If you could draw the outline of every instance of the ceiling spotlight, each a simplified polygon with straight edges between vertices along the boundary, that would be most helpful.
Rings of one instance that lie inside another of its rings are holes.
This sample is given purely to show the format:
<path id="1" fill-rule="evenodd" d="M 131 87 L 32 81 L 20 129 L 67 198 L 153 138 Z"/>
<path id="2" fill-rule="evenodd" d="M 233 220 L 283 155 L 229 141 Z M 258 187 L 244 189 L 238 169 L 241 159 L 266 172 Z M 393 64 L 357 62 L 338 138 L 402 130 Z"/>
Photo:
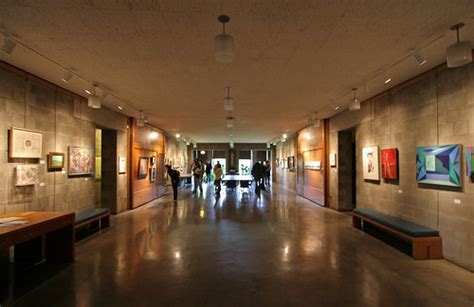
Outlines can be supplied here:
<path id="1" fill-rule="evenodd" d="M 120 105 L 119 105 L 117 107 L 119 110 L 123 110 L 123 107 Z"/>
<path id="2" fill-rule="evenodd" d="M 340 107 L 339 106 L 335 106 L 334 109 L 335 111 L 336 109 L 336 111 L 340 109 Z"/>
<path id="3" fill-rule="evenodd" d="M 65 83 L 68 83 L 69 81 L 73 76 L 73 74 L 71 72 L 67 71 L 66 70 L 63 74 L 62 78 L 61 76 L 61 81 Z"/>
<path id="4" fill-rule="evenodd" d="M 7 54 L 7 55 L 11 55 L 14 49 L 16 48 L 17 44 L 12 40 L 5 36 L 1 45 L 0 50 L 1 52 Z"/>
<path id="5" fill-rule="evenodd" d="M 188 142 L 186 142 L 186 145 L 189 146 L 191 144 Z"/>
<path id="6" fill-rule="evenodd" d="M 229 16 L 225 15 L 218 16 L 218 21 L 222 23 L 223 27 L 223 33 L 216 36 L 215 39 L 215 58 L 217 62 L 224 63 L 229 63 L 233 62 L 234 58 L 234 39 L 232 36 L 225 33 L 225 24 L 229 22 L 230 20 Z"/>
<path id="7" fill-rule="evenodd" d="M 227 124 L 227 128 L 232 128 L 233 126 L 233 117 L 227 117 L 226 120 Z"/>
<path id="8" fill-rule="evenodd" d="M 353 97 L 351 105 L 349 106 L 349 110 L 351 111 L 360 110 L 361 106 L 359 99 L 356 98 L 356 94 L 357 88 L 354 88 L 352 89 L 353 93 Z"/>
<path id="9" fill-rule="evenodd" d="M 177 139 L 178 139 L 182 136 L 178 133 L 175 135 Z"/>
<path id="10" fill-rule="evenodd" d="M 392 80 L 391 78 L 387 78 L 384 82 L 386 84 L 390 83 Z"/>
<path id="11" fill-rule="evenodd" d="M 451 30 L 456 31 L 457 37 L 457 42 L 449 46 L 446 51 L 447 65 L 450 68 L 459 67 L 469 63 L 472 61 L 472 52 L 471 43 L 468 41 L 460 42 L 459 35 L 459 29 L 465 26 L 462 22 L 451 27 Z"/>
<path id="12" fill-rule="evenodd" d="M 419 51 L 414 54 L 414 56 L 415 60 L 418 65 L 421 66 L 427 63 L 427 61 L 421 53 L 420 51 Z"/>
<path id="13" fill-rule="evenodd" d="M 285 139 L 287 138 L 287 134 L 285 133 L 281 136 Z"/>
<path id="14" fill-rule="evenodd" d="M 89 97 L 88 98 L 88 107 L 96 109 L 100 109 L 101 108 L 102 100 L 96 93 L 96 90 L 97 86 L 95 83 L 93 86 L 93 89 Z"/>
<path id="15" fill-rule="evenodd" d="M 145 126 L 146 120 L 146 115 L 141 109 L 139 112 L 139 116 L 136 120 L 137 126 L 141 127 Z"/>
<path id="16" fill-rule="evenodd" d="M 230 97 L 230 91 L 231 87 L 230 86 L 226 86 L 227 91 L 227 95 L 228 96 L 224 97 L 224 110 L 229 112 L 233 111 L 233 99 L 234 98 Z"/>

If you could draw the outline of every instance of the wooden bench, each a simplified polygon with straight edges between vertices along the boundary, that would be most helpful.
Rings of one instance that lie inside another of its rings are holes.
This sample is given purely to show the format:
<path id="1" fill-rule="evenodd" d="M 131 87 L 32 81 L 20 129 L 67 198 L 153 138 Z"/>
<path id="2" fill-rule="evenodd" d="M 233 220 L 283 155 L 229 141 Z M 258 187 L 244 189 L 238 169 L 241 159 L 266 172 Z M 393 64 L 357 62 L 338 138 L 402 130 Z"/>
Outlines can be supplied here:
<path id="1" fill-rule="evenodd" d="M 75 216 L 75 228 L 77 232 L 80 229 L 85 228 L 86 226 L 101 230 L 110 226 L 110 210 L 107 208 L 90 208 L 77 212 Z"/>
<path id="2" fill-rule="evenodd" d="M 430 259 L 442 259 L 442 241 L 438 231 L 432 229 L 412 222 L 401 218 L 388 215 L 380 212 L 374 209 L 368 208 L 360 209 L 358 208 L 353 210 L 352 217 L 353 226 L 359 229 L 363 229 L 366 223 L 376 227 L 378 229 L 392 234 L 401 239 L 410 243 L 412 248 L 411 249 L 412 257 L 417 260 Z"/>

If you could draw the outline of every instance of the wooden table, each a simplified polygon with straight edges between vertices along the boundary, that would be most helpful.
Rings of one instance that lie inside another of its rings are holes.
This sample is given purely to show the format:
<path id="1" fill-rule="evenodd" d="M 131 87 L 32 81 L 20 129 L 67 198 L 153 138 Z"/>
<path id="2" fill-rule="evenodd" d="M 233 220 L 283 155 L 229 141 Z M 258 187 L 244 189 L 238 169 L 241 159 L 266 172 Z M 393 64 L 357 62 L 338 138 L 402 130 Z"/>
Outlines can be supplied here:
<path id="1" fill-rule="evenodd" d="M 26 224 L 0 227 L 0 250 L 14 246 L 15 261 L 39 262 L 44 260 L 56 262 L 73 262 L 75 251 L 75 232 L 74 230 L 75 212 L 19 212 L 1 215 L 0 218 L 18 217 L 27 222 Z"/>

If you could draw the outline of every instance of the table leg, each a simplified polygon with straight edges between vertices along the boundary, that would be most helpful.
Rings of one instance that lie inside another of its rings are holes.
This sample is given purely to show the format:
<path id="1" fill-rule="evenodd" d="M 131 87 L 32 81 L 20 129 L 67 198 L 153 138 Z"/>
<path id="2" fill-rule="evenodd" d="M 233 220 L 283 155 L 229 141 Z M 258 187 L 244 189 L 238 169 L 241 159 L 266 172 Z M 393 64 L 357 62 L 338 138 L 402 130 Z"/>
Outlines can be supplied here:
<path id="1" fill-rule="evenodd" d="M 56 262 L 73 262 L 75 259 L 75 232 L 74 225 L 71 224 L 63 228 L 57 230 L 53 232 L 47 234 L 46 239 L 46 260 Z"/>

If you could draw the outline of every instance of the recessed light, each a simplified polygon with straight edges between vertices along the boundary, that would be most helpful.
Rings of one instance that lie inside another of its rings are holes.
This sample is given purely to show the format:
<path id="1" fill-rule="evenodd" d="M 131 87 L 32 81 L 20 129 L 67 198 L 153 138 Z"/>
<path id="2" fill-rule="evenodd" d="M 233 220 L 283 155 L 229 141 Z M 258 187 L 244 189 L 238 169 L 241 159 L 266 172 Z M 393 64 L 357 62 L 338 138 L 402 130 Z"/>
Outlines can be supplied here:
<path id="1" fill-rule="evenodd" d="M 335 106 L 334 109 L 335 111 L 336 109 L 336 111 L 340 109 L 340 107 L 339 106 Z"/>
<path id="2" fill-rule="evenodd" d="M 286 133 L 281 136 L 286 139 L 287 138 L 287 134 Z"/>
<path id="3" fill-rule="evenodd" d="M 385 80 L 384 83 L 387 84 L 391 82 L 392 80 L 393 79 L 389 78 Z"/>
<path id="4" fill-rule="evenodd" d="M 68 83 L 69 81 L 73 76 L 73 74 L 67 71 L 66 70 L 61 78 L 61 81 L 65 83 Z"/>
<path id="5" fill-rule="evenodd" d="M 180 138 L 181 136 L 178 132 L 176 135 L 176 138 Z"/>
<path id="6" fill-rule="evenodd" d="M 90 95 L 92 94 L 92 91 L 88 89 L 86 89 L 85 92 Z"/>
<path id="7" fill-rule="evenodd" d="M 120 110 L 123 110 L 123 107 L 119 105 L 116 107 Z"/>

